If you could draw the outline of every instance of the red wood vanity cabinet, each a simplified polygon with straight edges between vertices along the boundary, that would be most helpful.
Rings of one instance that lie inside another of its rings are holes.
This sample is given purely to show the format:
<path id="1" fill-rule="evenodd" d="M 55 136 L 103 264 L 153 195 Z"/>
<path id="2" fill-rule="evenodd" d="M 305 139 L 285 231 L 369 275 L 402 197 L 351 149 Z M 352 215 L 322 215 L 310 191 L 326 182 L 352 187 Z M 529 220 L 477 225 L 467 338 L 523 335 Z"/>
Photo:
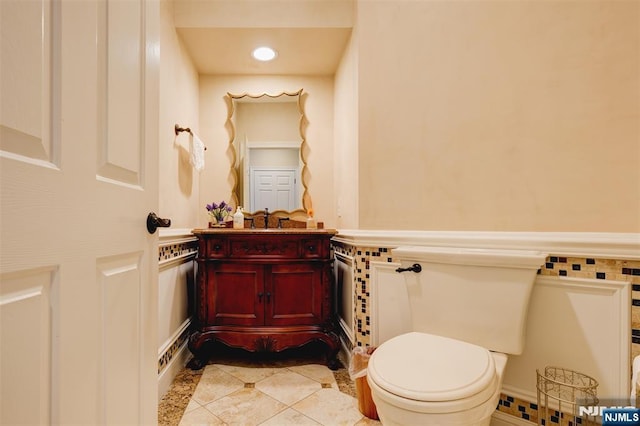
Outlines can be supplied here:
<path id="1" fill-rule="evenodd" d="M 331 368 L 335 368 L 339 343 L 333 319 L 333 287 L 330 241 L 336 230 L 276 229 L 262 230 L 219 228 L 193 230 L 199 241 L 197 284 L 195 293 L 196 329 L 189 339 L 189 348 L 194 355 L 189 367 L 197 369 L 206 363 L 206 342 L 219 341 L 229 346 L 256 352 L 278 352 L 316 341 L 325 342 L 327 362 Z"/>

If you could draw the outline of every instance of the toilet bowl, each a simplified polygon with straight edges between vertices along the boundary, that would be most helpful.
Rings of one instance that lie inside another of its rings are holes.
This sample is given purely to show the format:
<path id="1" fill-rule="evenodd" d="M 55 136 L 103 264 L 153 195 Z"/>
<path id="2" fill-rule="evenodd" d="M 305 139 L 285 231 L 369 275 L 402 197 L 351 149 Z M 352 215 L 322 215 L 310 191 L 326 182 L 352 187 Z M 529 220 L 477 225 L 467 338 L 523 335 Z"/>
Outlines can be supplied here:
<path id="1" fill-rule="evenodd" d="M 479 346 L 440 336 L 424 333 L 412 332 L 393 338 L 382 345 L 373 354 L 369 362 L 367 379 L 382 423 L 388 425 L 488 425 L 498 402 L 504 369 L 506 365 L 507 355 L 493 352 Z"/>
<path id="2" fill-rule="evenodd" d="M 381 344 L 372 355 L 368 363 L 367 378 L 378 414 L 383 425 L 453 425 L 464 426 L 489 425 L 498 402 L 508 354 L 522 354 L 528 302 L 538 268 L 544 263 L 546 255 L 536 251 L 414 246 L 394 248 L 392 256 L 404 266 L 420 264 L 422 268 L 399 268 L 397 272 L 405 272 L 405 283 L 411 311 L 411 332 L 397 336 Z"/>

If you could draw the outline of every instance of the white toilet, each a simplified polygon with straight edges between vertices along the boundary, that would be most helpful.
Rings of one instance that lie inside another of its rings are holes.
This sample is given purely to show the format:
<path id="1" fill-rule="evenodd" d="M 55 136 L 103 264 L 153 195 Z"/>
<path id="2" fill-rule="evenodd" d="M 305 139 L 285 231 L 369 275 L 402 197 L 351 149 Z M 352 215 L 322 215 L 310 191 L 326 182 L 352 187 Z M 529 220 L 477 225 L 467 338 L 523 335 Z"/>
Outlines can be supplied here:
<path id="1" fill-rule="evenodd" d="M 410 302 L 412 331 L 388 340 L 378 347 L 369 360 L 367 377 L 381 422 L 386 425 L 488 425 L 497 406 L 508 354 L 520 354 L 523 349 L 527 307 L 537 271 L 544 262 L 547 255 L 533 251 L 414 246 L 395 249 L 392 255 L 406 267 L 416 263 L 422 267 L 421 272 L 403 272 Z"/>

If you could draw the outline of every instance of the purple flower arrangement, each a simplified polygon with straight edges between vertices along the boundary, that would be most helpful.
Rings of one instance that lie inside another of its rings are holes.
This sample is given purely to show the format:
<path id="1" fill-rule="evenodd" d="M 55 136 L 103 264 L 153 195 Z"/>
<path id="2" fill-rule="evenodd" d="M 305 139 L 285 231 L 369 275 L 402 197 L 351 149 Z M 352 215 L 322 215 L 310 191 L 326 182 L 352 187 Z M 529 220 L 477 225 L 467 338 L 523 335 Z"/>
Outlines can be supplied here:
<path id="1" fill-rule="evenodd" d="M 230 215 L 232 211 L 232 207 L 223 200 L 218 204 L 214 203 L 205 205 L 208 212 L 213 221 L 219 223 L 225 221 L 226 217 Z"/>

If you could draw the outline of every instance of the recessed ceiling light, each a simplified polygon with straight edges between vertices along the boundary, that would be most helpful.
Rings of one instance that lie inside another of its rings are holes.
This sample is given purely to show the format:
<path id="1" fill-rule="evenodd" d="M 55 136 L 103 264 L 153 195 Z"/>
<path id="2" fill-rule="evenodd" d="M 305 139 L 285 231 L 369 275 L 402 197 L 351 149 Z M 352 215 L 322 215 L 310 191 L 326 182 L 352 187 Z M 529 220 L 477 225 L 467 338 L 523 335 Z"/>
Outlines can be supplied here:
<path id="1" fill-rule="evenodd" d="M 252 54 L 255 59 L 262 61 L 269 61 L 274 59 L 277 55 L 276 51 L 269 47 L 259 47 L 254 50 Z"/>

